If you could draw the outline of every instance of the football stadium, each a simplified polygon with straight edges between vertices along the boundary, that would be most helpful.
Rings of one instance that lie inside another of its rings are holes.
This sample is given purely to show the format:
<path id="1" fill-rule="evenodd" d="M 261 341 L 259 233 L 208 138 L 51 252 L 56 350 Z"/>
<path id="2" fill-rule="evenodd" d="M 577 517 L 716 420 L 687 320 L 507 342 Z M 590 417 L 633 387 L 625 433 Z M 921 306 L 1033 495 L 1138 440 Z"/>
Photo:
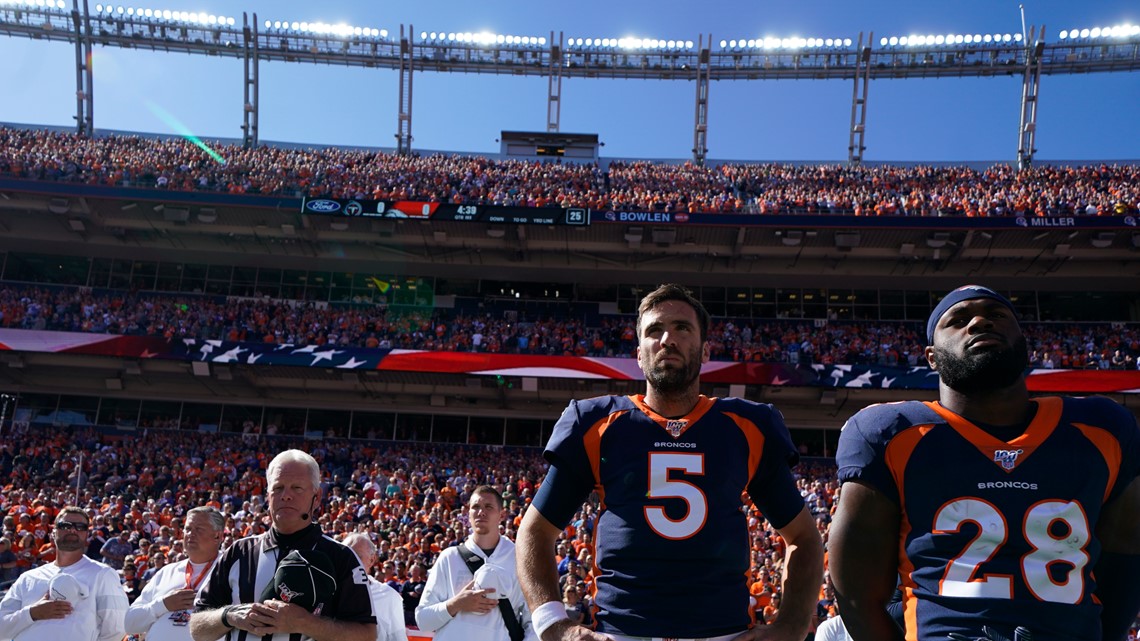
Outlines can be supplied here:
<path id="1" fill-rule="evenodd" d="M 103 563 L 105 543 L 123 536 L 131 548 L 115 567 L 132 602 L 140 596 L 157 554 L 168 564 L 187 558 L 180 542 L 189 509 L 212 505 L 225 519 L 220 548 L 271 529 L 266 468 L 279 451 L 303 449 L 319 463 L 321 497 L 311 520 L 334 540 L 363 532 L 377 548 L 371 576 L 398 592 L 408 638 L 431 638 L 414 616 L 426 578 L 443 552 L 462 543 L 473 530 L 466 508 L 477 486 L 491 485 L 502 497 L 501 535 L 514 542 L 553 460 L 542 453 L 577 401 L 646 395 L 638 304 L 663 283 L 682 284 L 709 312 L 698 390 L 707 399 L 739 398 L 777 408 L 790 437 L 793 482 L 826 545 L 841 483 L 836 456 L 844 423 L 870 405 L 940 400 L 940 377 L 928 362 L 929 318 L 947 293 L 974 283 L 993 289 L 1016 316 L 1026 346 L 1025 386 L 1032 397 L 1105 396 L 1137 419 L 1140 402 L 1140 161 L 1048 161 L 1038 156 L 1038 91 L 1052 79 L 1092 75 L 1129 85 L 1140 71 L 1140 27 L 1128 25 L 1004 33 L 725 39 L 697 33 L 689 40 L 434 32 L 399 24 L 384 29 L 51 0 L 0 3 L 0 36 L 74 53 L 73 67 L 52 70 L 75 85 L 74 125 L 11 122 L 0 109 L 0 564 L 2 588 L 57 560 L 52 526 L 65 506 L 78 506 L 90 520 L 88 556 Z M 867 160 L 866 151 L 893 134 L 889 123 L 867 124 L 879 83 L 998 78 L 1018 85 L 1019 103 L 994 106 L 1020 115 L 1002 162 L 887 162 Z M 91 62 L 103 48 L 241 67 L 243 99 L 229 110 L 241 137 L 202 139 L 169 116 L 170 132 L 102 129 L 98 77 Z M 851 115 L 832 162 L 720 160 L 710 146 L 709 106 L 723 80 L 747 87 L 794 80 L 841 83 Z M 270 62 L 282 68 L 384 68 L 397 80 L 387 99 L 398 104 L 391 146 L 367 147 L 270 142 L 261 134 L 261 72 Z M 420 149 L 414 142 L 415 81 L 427 76 L 483 81 L 513 75 L 542 83 L 546 127 L 530 130 L 500 122 L 496 153 Z M 563 132 L 563 84 L 649 81 L 685 87 L 689 149 L 668 160 L 606 156 L 605 132 Z M 596 590 L 610 579 L 594 545 L 595 519 L 608 510 L 601 480 L 555 541 L 560 584 L 573 622 L 594 623 Z M 779 617 L 786 544 L 758 507 L 747 498 L 749 609 L 757 627 Z M 687 520 L 681 468 L 669 468 L 657 513 Z M 830 578 L 822 577 L 810 631 L 837 614 Z M 982 553 L 965 583 L 985 583 Z M 1132 450 L 1115 444 L 1117 463 Z"/>

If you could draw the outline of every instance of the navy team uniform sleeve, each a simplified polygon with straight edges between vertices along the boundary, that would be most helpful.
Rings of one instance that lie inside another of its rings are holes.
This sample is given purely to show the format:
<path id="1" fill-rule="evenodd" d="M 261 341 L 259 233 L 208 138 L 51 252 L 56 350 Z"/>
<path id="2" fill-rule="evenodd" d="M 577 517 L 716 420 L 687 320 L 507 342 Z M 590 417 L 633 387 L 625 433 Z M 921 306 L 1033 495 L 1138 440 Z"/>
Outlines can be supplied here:
<path id="1" fill-rule="evenodd" d="M 765 436 L 764 447 L 759 467 L 747 487 L 748 493 L 759 510 L 774 528 L 779 529 L 791 522 L 803 509 L 804 503 L 790 469 L 798 463 L 799 457 L 780 413 L 772 405 L 761 405 L 755 423 Z"/>
<path id="2" fill-rule="evenodd" d="M 559 527 L 564 527 L 581 507 L 594 485 L 589 460 L 585 450 L 584 435 L 590 425 L 582 425 L 578 401 L 572 400 L 564 411 L 555 425 L 550 439 L 544 451 L 544 456 L 551 466 L 531 505 L 550 522 Z"/>
<path id="3" fill-rule="evenodd" d="M 860 411 L 850 418 L 842 428 L 837 448 L 836 460 L 839 482 L 860 481 L 881 492 L 897 504 L 901 502 L 897 488 L 885 460 L 885 451 L 887 440 L 884 430 L 879 428 L 879 423 L 886 418 L 875 406 Z"/>

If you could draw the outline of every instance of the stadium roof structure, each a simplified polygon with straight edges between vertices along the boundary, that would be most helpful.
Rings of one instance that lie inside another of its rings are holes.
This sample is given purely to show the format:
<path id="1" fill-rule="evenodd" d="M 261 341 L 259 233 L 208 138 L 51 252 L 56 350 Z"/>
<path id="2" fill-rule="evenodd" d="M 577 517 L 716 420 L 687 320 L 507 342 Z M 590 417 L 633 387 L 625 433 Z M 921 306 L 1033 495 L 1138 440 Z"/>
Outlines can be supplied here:
<path id="1" fill-rule="evenodd" d="M 501 74 L 547 77 L 547 132 L 559 132 L 563 78 L 627 78 L 693 81 L 696 86 L 692 150 L 694 162 L 703 163 L 707 156 L 709 84 L 713 80 L 840 79 L 853 81 L 851 120 L 848 130 L 848 161 L 856 165 L 863 160 L 870 81 L 881 79 L 1014 76 L 1022 79 L 1017 157 L 1019 166 L 1032 165 L 1035 151 L 1038 86 L 1043 75 L 1140 70 L 1140 27 L 1133 25 L 1064 29 L 1056 42 L 1047 41 L 1045 26 L 1031 28 L 1027 33 L 923 34 L 893 35 L 876 39 L 873 32 L 819 37 L 776 37 L 715 40 L 710 33 L 691 39 L 580 37 L 551 32 L 547 36 L 418 31 L 410 24 L 395 29 L 258 19 L 257 14 L 234 17 L 99 4 L 93 8 L 84 0 L 11 0 L 0 3 L 0 35 L 73 43 L 76 49 L 77 129 L 82 135 L 93 132 L 93 76 L 87 63 L 94 45 L 238 58 L 244 62 L 245 93 L 241 111 L 244 144 L 258 144 L 259 63 L 269 61 L 341 65 L 399 70 L 399 108 L 396 131 L 397 151 L 411 152 L 413 76 L 418 72 Z"/>

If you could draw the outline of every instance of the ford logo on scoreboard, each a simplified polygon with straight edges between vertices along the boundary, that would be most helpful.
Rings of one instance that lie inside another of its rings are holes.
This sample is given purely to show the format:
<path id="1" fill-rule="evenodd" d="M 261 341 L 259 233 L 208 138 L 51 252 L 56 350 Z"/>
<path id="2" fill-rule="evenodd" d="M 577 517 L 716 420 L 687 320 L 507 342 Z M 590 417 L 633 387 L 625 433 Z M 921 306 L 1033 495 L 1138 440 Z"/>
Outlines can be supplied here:
<path id="1" fill-rule="evenodd" d="M 305 206 L 305 210 L 321 213 L 332 213 L 341 210 L 341 204 L 335 200 L 323 199 L 316 200 L 306 201 Z"/>

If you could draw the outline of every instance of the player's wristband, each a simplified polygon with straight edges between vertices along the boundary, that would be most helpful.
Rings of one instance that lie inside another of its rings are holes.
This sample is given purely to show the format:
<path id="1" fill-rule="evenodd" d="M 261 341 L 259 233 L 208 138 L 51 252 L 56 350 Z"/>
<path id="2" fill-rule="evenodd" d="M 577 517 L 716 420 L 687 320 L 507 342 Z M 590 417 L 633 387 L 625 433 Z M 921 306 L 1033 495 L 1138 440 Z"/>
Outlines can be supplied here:
<path id="1" fill-rule="evenodd" d="M 569 619 L 566 613 L 565 605 L 559 601 L 549 601 L 534 609 L 531 614 L 532 625 L 537 634 L 541 637 L 545 630 L 551 627 L 561 621 Z"/>
<path id="2" fill-rule="evenodd" d="M 224 606 L 221 611 L 221 623 L 228 629 L 234 629 L 235 626 L 229 622 L 228 617 L 229 612 L 233 606 Z"/>

